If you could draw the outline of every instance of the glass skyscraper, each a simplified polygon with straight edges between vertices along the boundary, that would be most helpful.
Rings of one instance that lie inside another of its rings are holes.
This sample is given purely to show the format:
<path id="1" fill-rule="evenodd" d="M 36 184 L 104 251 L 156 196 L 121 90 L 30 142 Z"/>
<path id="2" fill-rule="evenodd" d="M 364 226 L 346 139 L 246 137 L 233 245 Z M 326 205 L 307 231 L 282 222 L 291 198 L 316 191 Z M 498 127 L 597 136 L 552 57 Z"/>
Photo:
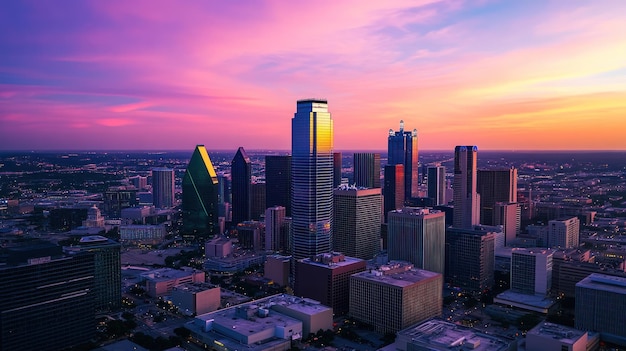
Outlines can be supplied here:
<path id="1" fill-rule="evenodd" d="M 332 248 L 333 179 L 333 122 L 327 106 L 327 100 L 309 99 L 297 101 L 297 110 L 292 121 L 292 229 L 293 255 L 295 259 L 307 258 L 317 254 L 330 252 Z"/>
<path id="2" fill-rule="evenodd" d="M 152 171 L 152 181 L 153 203 L 156 208 L 169 208 L 174 206 L 175 192 L 175 183 L 174 170 L 166 168 L 154 168 Z"/>
<path id="3" fill-rule="evenodd" d="M 454 212 L 453 217 L 453 227 L 460 228 L 472 229 L 473 226 L 479 224 L 479 205 L 480 203 L 477 191 L 477 146 L 457 146 L 455 149 L 453 189 Z"/>
<path id="4" fill-rule="evenodd" d="M 204 145 L 197 145 L 190 160 L 183 179 L 182 186 L 183 191 L 182 196 L 183 226 L 184 234 L 193 235 L 197 238 L 207 238 L 217 234 L 218 222 L 218 178 L 210 159 L 207 151 Z"/>
<path id="5" fill-rule="evenodd" d="M 251 219 L 251 186 L 252 168 L 251 161 L 243 147 L 239 147 L 239 148 L 231 163 L 232 195 L 232 225 L 235 226 L 240 223 Z"/>
<path id="6" fill-rule="evenodd" d="M 417 130 L 409 131 L 404 131 L 404 121 L 400 120 L 400 130 L 395 132 L 390 128 L 388 139 L 388 165 L 393 165 L 402 164 L 404 167 L 404 180 L 405 184 L 404 188 L 405 194 L 404 198 L 405 202 L 409 200 L 413 197 L 418 197 L 418 157 Z"/>

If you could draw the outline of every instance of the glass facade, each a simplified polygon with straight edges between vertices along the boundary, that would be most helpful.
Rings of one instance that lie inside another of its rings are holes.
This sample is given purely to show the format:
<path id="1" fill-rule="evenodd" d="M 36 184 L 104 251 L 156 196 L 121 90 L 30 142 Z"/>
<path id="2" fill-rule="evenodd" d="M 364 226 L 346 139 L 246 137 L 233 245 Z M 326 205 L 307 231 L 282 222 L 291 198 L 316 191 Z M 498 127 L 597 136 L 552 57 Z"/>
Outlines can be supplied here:
<path id="1" fill-rule="evenodd" d="M 287 217 L 291 217 L 291 198 L 290 194 L 291 174 L 291 156 L 265 156 L 265 163 L 266 195 L 266 208 L 277 206 L 281 206 L 285 207 Z"/>
<path id="2" fill-rule="evenodd" d="M 203 145 L 198 145 L 193 153 L 185 173 L 182 184 L 182 188 L 183 230 L 185 235 L 192 235 L 198 238 L 206 238 L 211 237 L 218 232 L 218 179 L 206 149 Z"/>
<path id="3" fill-rule="evenodd" d="M 477 146 L 457 146 L 455 149 L 453 195 L 454 205 L 453 226 L 456 228 L 463 228 L 470 229 L 475 225 L 479 225 L 479 201 L 477 191 Z"/>
<path id="4" fill-rule="evenodd" d="M 292 230 L 293 254 L 296 259 L 305 258 L 321 253 L 330 252 L 332 248 L 333 174 L 333 121 L 327 107 L 327 100 L 299 100 L 297 104 L 297 110 L 292 121 Z"/>
<path id="5" fill-rule="evenodd" d="M 231 163 L 232 195 L 232 224 L 235 226 L 240 223 L 252 219 L 251 214 L 251 180 L 252 174 L 251 161 L 243 147 L 240 147 L 234 157 Z"/>
<path id="6" fill-rule="evenodd" d="M 174 170 L 165 168 L 156 168 L 152 170 L 152 181 L 153 201 L 155 208 L 169 208 L 174 206 L 174 199 L 175 185 Z"/>
<path id="7" fill-rule="evenodd" d="M 388 165 L 393 165 L 400 164 L 404 165 L 404 180 L 405 184 L 404 188 L 405 194 L 404 199 L 406 203 L 410 198 L 419 196 L 418 189 L 418 149 L 417 130 L 409 131 L 404 131 L 404 122 L 400 120 L 400 130 L 396 132 L 390 129 L 388 139 Z"/>

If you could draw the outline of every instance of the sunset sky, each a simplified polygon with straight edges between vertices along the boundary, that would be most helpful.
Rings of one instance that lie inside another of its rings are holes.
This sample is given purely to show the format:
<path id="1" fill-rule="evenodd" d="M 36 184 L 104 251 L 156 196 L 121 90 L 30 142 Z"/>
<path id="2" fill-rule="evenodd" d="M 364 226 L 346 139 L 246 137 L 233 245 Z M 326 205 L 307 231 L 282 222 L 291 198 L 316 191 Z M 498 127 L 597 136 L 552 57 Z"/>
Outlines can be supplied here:
<path id="1" fill-rule="evenodd" d="M 566 149 L 626 150 L 626 1 L 545 1 L 472 1 L 368 0 L 263 1 L 43 1 L 0 1 L 0 150 L 108 150 L 115 149 L 192 150 L 196 144 L 205 144 L 208 150 L 265 149 L 290 149 L 291 123 L 298 98 L 327 98 L 335 129 L 336 150 L 385 150 L 389 128 L 397 129 L 402 118 L 407 129 L 417 128 L 421 150 L 452 150 L 456 144 L 476 144 L 481 150 Z"/>

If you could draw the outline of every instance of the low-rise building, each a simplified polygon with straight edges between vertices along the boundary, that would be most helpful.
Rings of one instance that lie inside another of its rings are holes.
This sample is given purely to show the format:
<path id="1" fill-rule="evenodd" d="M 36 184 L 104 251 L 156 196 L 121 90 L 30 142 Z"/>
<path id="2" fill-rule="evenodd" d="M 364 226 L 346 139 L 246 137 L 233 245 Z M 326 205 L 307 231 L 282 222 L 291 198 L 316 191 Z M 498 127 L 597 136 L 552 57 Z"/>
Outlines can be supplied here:
<path id="1" fill-rule="evenodd" d="M 186 283 L 201 283 L 205 282 L 205 272 L 187 267 L 180 270 L 165 268 L 156 269 L 141 274 L 142 281 L 145 281 L 147 294 L 152 297 L 159 297 L 170 294 L 174 286 Z"/>
<path id="2" fill-rule="evenodd" d="M 565 326 L 546 322 L 539 324 L 527 332 L 526 339 L 526 351 L 559 351 L 563 350 L 574 351 L 585 351 L 592 348 L 588 348 L 588 332 Z"/>
<path id="3" fill-rule="evenodd" d="M 220 306 L 221 300 L 220 287 L 207 283 L 187 283 L 173 287 L 170 299 L 173 304 L 178 307 L 180 313 L 187 315 L 198 315 L 208 313 L 217 310 Z"/>

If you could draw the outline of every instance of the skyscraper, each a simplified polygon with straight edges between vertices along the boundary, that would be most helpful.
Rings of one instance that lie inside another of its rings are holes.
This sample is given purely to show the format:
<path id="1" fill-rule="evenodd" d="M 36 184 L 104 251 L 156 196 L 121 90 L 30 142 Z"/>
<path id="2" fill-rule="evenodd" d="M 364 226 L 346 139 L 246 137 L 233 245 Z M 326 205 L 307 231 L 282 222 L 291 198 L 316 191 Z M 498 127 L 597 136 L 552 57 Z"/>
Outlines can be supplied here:
<path id="1" fill-rule="evenodd" d="M 453 197 L 454 203 L 453 226 L 456 228 L 463 228 L 472 229 L 473 226 L 479 224 L 479 196 L 477 192 L 477 146 L 458 146 L 455 148 L 454 169 Z"/>
<path id="2" fill-rule="evenodd" d="M 388 254 L 389 260 L 410 261 L 415 267 L 443 274 L 445 267 L 445 214 L 440 211 L 426 208 L 404 207 L 403 209 L 391 211 L 388 217 Z"/>
<path id="3" fill-rule="evenodd" d="M 333 121 L 329 112 L 326 100 L 309 99 L 297 101 L 297 110 L 292 121 L 292 229 L 293 255 L 295 259 L 306 258 L 317 254 L 330 252 L 332 248 L 332 207 L 333 173 Z"/>
<path id="4" fill-rule="evenodd" d="M 218 233 L 218 178 L 204 145 L 197 145 L 188 164 L 182 183 L 182 198 L 183 234 L 192 235 L 198 238 L 208 238 Z"/>
<path id="5" fill-rule="evenodd" d="M 511 261 L 511 290 L 519 293 L 531 295 L 547 295 L 550 291 L 552 279 L 553 256 L 554 252 L 552 250 L 538 249 L 514 248 L 512 252 Z"/>
<path id="6" fill-rule="evenodd" d="M 358 187 L 375 188 L 381 188 L 380 177 L 380 172 L 381 168 L 380 161 L 380 154 L 376 153 L 354 153 L 353 157 L 354 177 L 354 182 Z"/>
<path id="7" fill-rule="evenodd" d="M 286 233 L 285 217 L 286 209 L 282 206 L 276 206 L 265 209 L 265 226 L 266 230 L 265 235 L 265 251 L 286 251 L 288 244 L 288 233 Z"/>
<path id="8" fill-rule="evenodd" d="M 575 325 L 577 329 L 597 332 L 601 333 L 603 339 L 626 347 L 626 278 L 620 277 L 615 277 L 603 274 L 593 273 L 578 283 L 576 285 L 575 310 Z"/>
<path id="9" fill-rule="evenodd" d="M 24 246 L 3 248 L 0 269 L 0 280 L 3 284 L 0 295 L 0 350 L 60 350 L 89 342 L 96 334 L 94 298 L 94 256 L 86 252 L 70 256 L 62 254 L 61 247 L 43 242 L 31 242 Z"/>
<path id="10" fill-rule="evenodd" d="M 520 204 L 514 203 L 496 202 L 493 207 L 493 217 L 494 221 L 493 225 L 502 225 L 504 233 L 504 245 L 509 246 L 511 242 L 515 239 L 520 232 L 521 212 Z"/>
<path id="11" fill-rule="evenodd" d="M 251 167 L 251 161 L 243 147 L 240 146 L 231 163 L 232 197 L 232 224 L 235 226 L 240 223 L 251 219 L 250 193 L 252 172 Z"/>
<path id="12" fill-rule="evenodd" d="M 266 207 L 266 183 L 260 182 L 255 182 L 250 185 L 250 206 L 251 216 L 252 220 L 260 220 L 261 216 L 265 213 Z"/>
<path id="13" fill-rule="evenodd" d="M 291 173 L 291 155 L 287 156 L 265 156 L 265 163 L 266 195 L 266 209 L 275 206 L 281 206 L 285 207 L 287 217 L 291 217 L 291 182 L 292 178 Z"/>
<path id="14" fill-rule="evenodd" d="M 334 190 L 334 198 L 333 249 L 348 256 L 366 260 L 372 259 L 380 250 L 381 209 L 382 201 L 380 188 L 368 189 L 360 189 L 344 185 Z"/>
<path id="15" fill-rule="evenodd" d="M 175 181 L 173 169 L 163 168 L 154 168 L 152 171 L 152 183 L 153 203 L 156 208 L 169 208 L 174 206 Z"/>
<path id="16" fill-rule="evenodd" d="M 495 238 L 495 233 L 483 230 L 461 229 L 450 227 L 446 229 L 445 239 L 446 243 L 446 280 L 456 286 L 470 291 L 481 292 L 492 287 L 494 282 Z"/>
<path id="17" fill-rule="evenodd" d="M 441 166 L 435 166 L 433 167 L 428 167 L 427 170 L 428 173 L 427 177 L 427 181 L 428 191 L 427 196 L 433 200 L 433 206 L 445 205 L 446 201 L 445 196 L 446 190 L 445 167 Z"/>
<path id="18" fill-rule="evenodd" d="M 333 155 L 333 188 L 334 188 L 338 187 L 341 183 L 342 177 L 342 154 L 338 152 L 334 152 Z"/>
<path id="19" fill-rule="evenodd" d="M 388 213 L 391 211 L 402 208 L 404 204 L 404 166 L 400 164 L 401 165 L 386 165 L 384 169 L 384 187 L 383 189 L 384 203 L 383 207 L 384 211 L 384 222 L 388 223 Z"/>
<path id="20" fill-rule="evenodd" d="M 404 131 L 404 121 L 400 120 L 400 130 L 395 132 L 391 129 L 389 130 L 388 143 L 388 160 L 387 164 L 391 165 L 402 164 L 404 167 L 404 189 L 405 193 L 404 200 L 406 203 L 412 197 L 418 197 L 418 149 L 417 130 L 409 131 Z"/>
<path id="21" fill-rule="evenodd" d="M 548 222 L 548 247 L 555 248 L 573 248 L 578 247 L 579 243 L 580 225 L 580 220 L 576 217 L 557 220 L 552 220 Z"/>
<path id="22" fill-rule="evenodd" d="M 507 169 L 499 169 L 477 170 L 477 191 L 480 196 L 480 224 L 489 225 L 494 225 L 494 207 L 496 202 L 517 203 L 517 169 L 513 168 Z"/>

